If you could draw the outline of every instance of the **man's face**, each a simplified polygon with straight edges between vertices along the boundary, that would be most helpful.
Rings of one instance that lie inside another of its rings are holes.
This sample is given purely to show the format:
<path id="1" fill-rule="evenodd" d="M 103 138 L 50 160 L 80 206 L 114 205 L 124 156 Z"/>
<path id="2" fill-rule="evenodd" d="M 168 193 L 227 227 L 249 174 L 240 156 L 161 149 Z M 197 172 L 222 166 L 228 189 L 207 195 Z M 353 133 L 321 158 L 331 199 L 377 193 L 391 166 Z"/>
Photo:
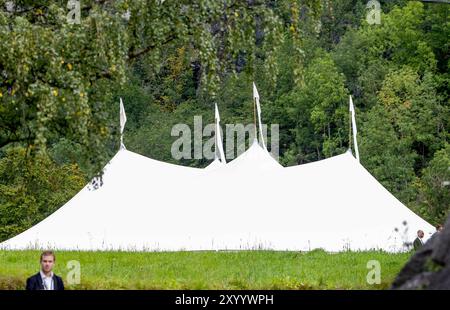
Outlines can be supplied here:
<path id="1" fill-rule="evenodd" d="M 424 236 L 424 232 L 423 231 L 419 231 L 418 233 L 418 237 L 421 238 L 425 237 Z"/>
<path id="2" fill-rule="evenodd" d="M 54 264 L 54 257 L 51 255 L 47 255 L 49 256 L 43 256 L 41 260 L 41 267 L 43 271 L 43 272 L 47 273 L 52 271 Z"/>

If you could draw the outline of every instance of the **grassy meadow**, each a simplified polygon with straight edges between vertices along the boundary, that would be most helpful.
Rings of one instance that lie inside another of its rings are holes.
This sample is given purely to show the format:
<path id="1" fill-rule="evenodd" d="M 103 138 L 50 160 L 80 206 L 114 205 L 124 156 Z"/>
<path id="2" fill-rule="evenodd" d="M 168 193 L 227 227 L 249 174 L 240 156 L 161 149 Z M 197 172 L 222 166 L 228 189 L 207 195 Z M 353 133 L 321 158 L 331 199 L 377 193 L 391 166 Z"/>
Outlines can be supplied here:
<path id="1" fill-rule="evenodd" d="M 294 289 L 386 289 L 409 258 L 410 253 L 389 254 L 379 251 L 330 253 L 319 250 L 310 252 L 250 251 L 223 252 L 207 251 L 189 252 L 108 252 L 62 251 L 57 253 L 55 273 L 63 277 L 68 289 Z M 26 278 L 39 270 L 39 251 L 28 250 L 26 251 L 0 251 L 0 289 L 23 289 Z M 381 284 L 368 285 L 366 278 L 369 271 L 366 263 L 371 260 L 379 260 L 381 267 Z M 67 285 L 67 275 L 70 270 L 66 264 L 72 260 L 80 262 L 81 271 L 80 284 Z"/>

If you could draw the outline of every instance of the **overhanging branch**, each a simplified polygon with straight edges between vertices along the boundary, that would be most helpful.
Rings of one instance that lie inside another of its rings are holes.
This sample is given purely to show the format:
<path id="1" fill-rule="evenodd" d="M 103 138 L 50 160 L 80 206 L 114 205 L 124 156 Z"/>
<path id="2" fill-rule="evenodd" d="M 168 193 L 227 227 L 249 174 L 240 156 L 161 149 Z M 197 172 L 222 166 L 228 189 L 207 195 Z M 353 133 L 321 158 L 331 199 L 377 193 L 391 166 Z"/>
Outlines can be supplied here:
<path id="1" fill-rule="evenodd" d="M 128 59 L 130 60 L 138 57 L 149 52 L 157 47 L 159 45 L 153 44 L 142 49 L 137 51 L 131 52 L 128 55 Z M 160 45 L 164 45 L 169 43 L 175 39 L 177 37 L 173 35 L 171 36 L 170 36 L 164 41 L 159 44 Z"/>

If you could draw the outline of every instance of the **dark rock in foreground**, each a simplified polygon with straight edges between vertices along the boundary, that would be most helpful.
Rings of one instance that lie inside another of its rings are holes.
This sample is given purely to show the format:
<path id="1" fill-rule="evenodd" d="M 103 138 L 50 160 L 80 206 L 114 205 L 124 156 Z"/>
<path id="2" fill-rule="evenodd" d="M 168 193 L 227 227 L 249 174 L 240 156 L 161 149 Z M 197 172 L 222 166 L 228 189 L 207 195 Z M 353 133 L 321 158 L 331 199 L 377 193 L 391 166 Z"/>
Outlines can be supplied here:
<path id="1" fill-rule="evenodd" d="M 442 232 L 434 234 L 427 243 L 417 251 L 399 273 L 392 285 L 392 289 L 450 289 L 450 216 L 449 216 Z"/>

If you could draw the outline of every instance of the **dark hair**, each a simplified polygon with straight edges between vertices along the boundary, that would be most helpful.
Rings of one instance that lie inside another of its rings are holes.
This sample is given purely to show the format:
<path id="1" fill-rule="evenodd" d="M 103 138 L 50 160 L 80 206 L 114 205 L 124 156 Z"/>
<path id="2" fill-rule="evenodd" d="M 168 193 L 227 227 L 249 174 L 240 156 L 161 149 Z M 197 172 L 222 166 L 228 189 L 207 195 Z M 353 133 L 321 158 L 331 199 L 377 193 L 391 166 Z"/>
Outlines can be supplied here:
<path id="1" fill-rule="evenodd" d="M 436 227 L 436 230 L 438 230 L 444 227 L 440 224 L 439 223 Z"/>
<path id="2" fill-rule="evenodd" d="M 48 250 L 43 252 L 42 253 L 40 257 L 40 260 L 41 262 L 44 256 L 53 256 L 53 260 L 56 261 L 56 259 L 55 255 L 53 251 Z"/>

